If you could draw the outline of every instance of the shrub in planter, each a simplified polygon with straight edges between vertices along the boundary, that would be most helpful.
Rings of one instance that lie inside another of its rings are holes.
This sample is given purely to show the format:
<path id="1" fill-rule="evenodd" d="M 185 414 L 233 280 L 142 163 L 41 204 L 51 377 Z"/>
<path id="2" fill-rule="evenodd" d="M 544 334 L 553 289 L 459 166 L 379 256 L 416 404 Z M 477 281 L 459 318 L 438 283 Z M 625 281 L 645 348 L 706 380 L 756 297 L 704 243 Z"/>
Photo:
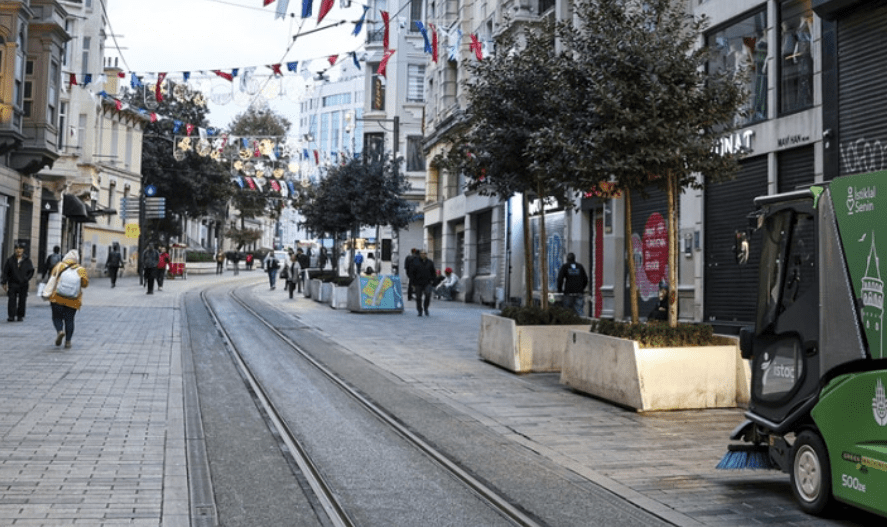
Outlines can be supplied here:
<path id="1" fill-rule="evenodd" d="M 215 260 L 214 255 L 203 251 L 187 250 L 185 253 L 186 262 L 214 262 Z"/>
<path id="2" fill-rule="evenodd" d="M 331 281 L 336 285 L 334 286 L 342 287 L 346 287 L 350 285 L 353 280 L 351 277 L 337 277 Z"/>
<path id="3" fill-rule="evenodd" d="M 537 306 L 509 306 L 502 309 L 500 316 L 507 318 L 514 319 L 517 326 L 532 325 L 580 325 L 589 323 L 589 319 L 581 317 L 573 310 L 556 305 L 550 305 L 547 309 L 543 309 Z"/>
<path id="4" fill-rule="evenodd" d="M 336 281 L 338 277 L 336 270 L 323 270 L 316 275 L 312 276 L 312 279 L 320 279 L 322 282 L 327 283 Z"/>
<path id="5" fill-rule="evenodd" d="M 711 326 L 702 324 L 680 324 L 674 328 L 665 323 L 634 324 L 607 319 L 601 319 L 592 321 L 591 332 L 614 337 L 638 341 L 639 346 L 644 348 L 710 346 L 733 345 L 731 340 L 721 337 L 715 336 Z"/>

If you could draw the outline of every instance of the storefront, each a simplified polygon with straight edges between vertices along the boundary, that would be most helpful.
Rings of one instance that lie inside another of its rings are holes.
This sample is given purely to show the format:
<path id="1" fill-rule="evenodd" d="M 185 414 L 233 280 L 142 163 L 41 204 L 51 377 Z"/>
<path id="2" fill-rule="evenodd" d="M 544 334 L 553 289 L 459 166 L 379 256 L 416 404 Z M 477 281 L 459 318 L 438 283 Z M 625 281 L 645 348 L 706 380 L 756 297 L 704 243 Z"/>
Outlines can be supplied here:
<path id="1" fill-rule="evenodd" d="M 755 312 L 760 242 L 759 238 L 754 236 L 749 239 L 748 259 L 744 264 L 740 264 L 741 237 L 745 232 L 748 225 L 747 215 L 754 210 L 754 198 L 768 194 L 768 155 L 761 155 L 740 161 L 740 171 L 734 179 L 721 182 L 710 182 L 705 186 L 704 234 L 705 262 L 704 287 L 704 320 L 718 324 L 735 325 L 753 324 Z"/>
<path id="2" fill-rule="evenodd" d="M 887 114 L 878 110 L 887 106 L 887 92 L 883 89 L 887 81 L 887 71 L 883 66 L 883 51 L 887 53 L 887 6 L 880 2 L 831 0 L 813 2 L 814 11 L 823 18 L 823 36 L 824 132 L 831 140 L 825 149 L 826 179 L 848 174 L 872 172 L 887 169 Z M 828 97 L 828 93 L 836 93 L 838 97 Z"/>

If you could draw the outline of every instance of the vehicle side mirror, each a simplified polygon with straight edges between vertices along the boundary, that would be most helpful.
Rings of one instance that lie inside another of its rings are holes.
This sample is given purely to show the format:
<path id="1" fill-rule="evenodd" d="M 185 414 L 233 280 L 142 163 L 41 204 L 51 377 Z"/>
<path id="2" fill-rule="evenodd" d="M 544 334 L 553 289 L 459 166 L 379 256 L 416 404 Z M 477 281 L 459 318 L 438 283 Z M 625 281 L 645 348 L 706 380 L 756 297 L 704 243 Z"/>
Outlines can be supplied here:
<path id="1" fill-rule="evenodd" d="M 739 341 L 740 353 L 742 358 L 748 360 L 752 359 L 754 355 L 753 345 L 754 339 L 754 329 L 750 326 L 745 326 L 740 329 L 739 336 Z"/>

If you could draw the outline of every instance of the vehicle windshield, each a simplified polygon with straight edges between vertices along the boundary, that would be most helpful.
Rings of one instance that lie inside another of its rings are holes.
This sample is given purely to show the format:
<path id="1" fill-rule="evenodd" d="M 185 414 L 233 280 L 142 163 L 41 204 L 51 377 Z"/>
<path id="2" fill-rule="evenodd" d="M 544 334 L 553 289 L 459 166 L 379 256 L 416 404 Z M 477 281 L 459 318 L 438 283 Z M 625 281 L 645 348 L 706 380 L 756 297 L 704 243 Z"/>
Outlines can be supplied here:
<path id="1" fill-rule="evenodd" d="M 760 334 L 773 324 L 782 312 L 788 309 L 802 294 L 815 284 L 813 223 L 811 215 L 790 209 L 785 209 L 770 216 L 766 219 L 762 229 L 763 235 L 760 268 L 758 307 L 757 333 Z"/>

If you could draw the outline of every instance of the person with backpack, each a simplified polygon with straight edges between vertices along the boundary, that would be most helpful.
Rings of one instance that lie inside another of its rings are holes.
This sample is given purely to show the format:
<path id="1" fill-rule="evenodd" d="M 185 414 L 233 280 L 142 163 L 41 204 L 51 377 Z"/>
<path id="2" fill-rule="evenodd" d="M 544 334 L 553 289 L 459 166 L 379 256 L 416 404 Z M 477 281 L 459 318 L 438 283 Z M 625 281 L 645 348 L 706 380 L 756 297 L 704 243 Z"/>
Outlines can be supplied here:
<path id="1" fill-rule="evenodd" d="M 64 339 L 66 348 L 70 348 L 75 326 L 75 316 L 82 304 L 82 289 L 87 287 L 89 283 L 87 270 L 79 264 L 79 253 L 75 250 L 71 250 L 64 256 L 63 260 L 54 267 L 44 292 L 44 297 L 50 301 L 53 324 L 57 333 L 54 344 L 59 347 Z"/>
<path id="2" fill-rule="evenodd" d="M 153 293 L 155 281 L 160 260 L 160 253 L 155 249 L 154 244 L 149 243 L 147 247 L 143 252 L 142 259 L 143 276 L 147 285 L 147 294 L 151 295 Z"/>
<path id="3" fill-rule="evenodd" d="M 268 273 L 270 285 L 270 289 L 273 290 L 276 288 L 276 282 L 278 270 L 280 269 L 280 263 L 273 251 L 269 252 L 265 262 L 265 268 L 267 273 Z"/>
<path id="4" fill-rule="evenodd" d="M 116 287 L 117 276 L 120 268 L 123 267 L 123 260 L 119 245 L 116 241 L 109 252 L 105 267 L 110 278 L 112 288 Z"/>
<path id="5" fill-rule="evenodd" d="M 62 256 L 60 252 L 60 247 L 57 245 L 53 247 L 53 253 L 47 256 L 46 260 L 45 260 L 41 277 L 41 280 L 45 281 L 47 276 L 62 259 Z"/>

